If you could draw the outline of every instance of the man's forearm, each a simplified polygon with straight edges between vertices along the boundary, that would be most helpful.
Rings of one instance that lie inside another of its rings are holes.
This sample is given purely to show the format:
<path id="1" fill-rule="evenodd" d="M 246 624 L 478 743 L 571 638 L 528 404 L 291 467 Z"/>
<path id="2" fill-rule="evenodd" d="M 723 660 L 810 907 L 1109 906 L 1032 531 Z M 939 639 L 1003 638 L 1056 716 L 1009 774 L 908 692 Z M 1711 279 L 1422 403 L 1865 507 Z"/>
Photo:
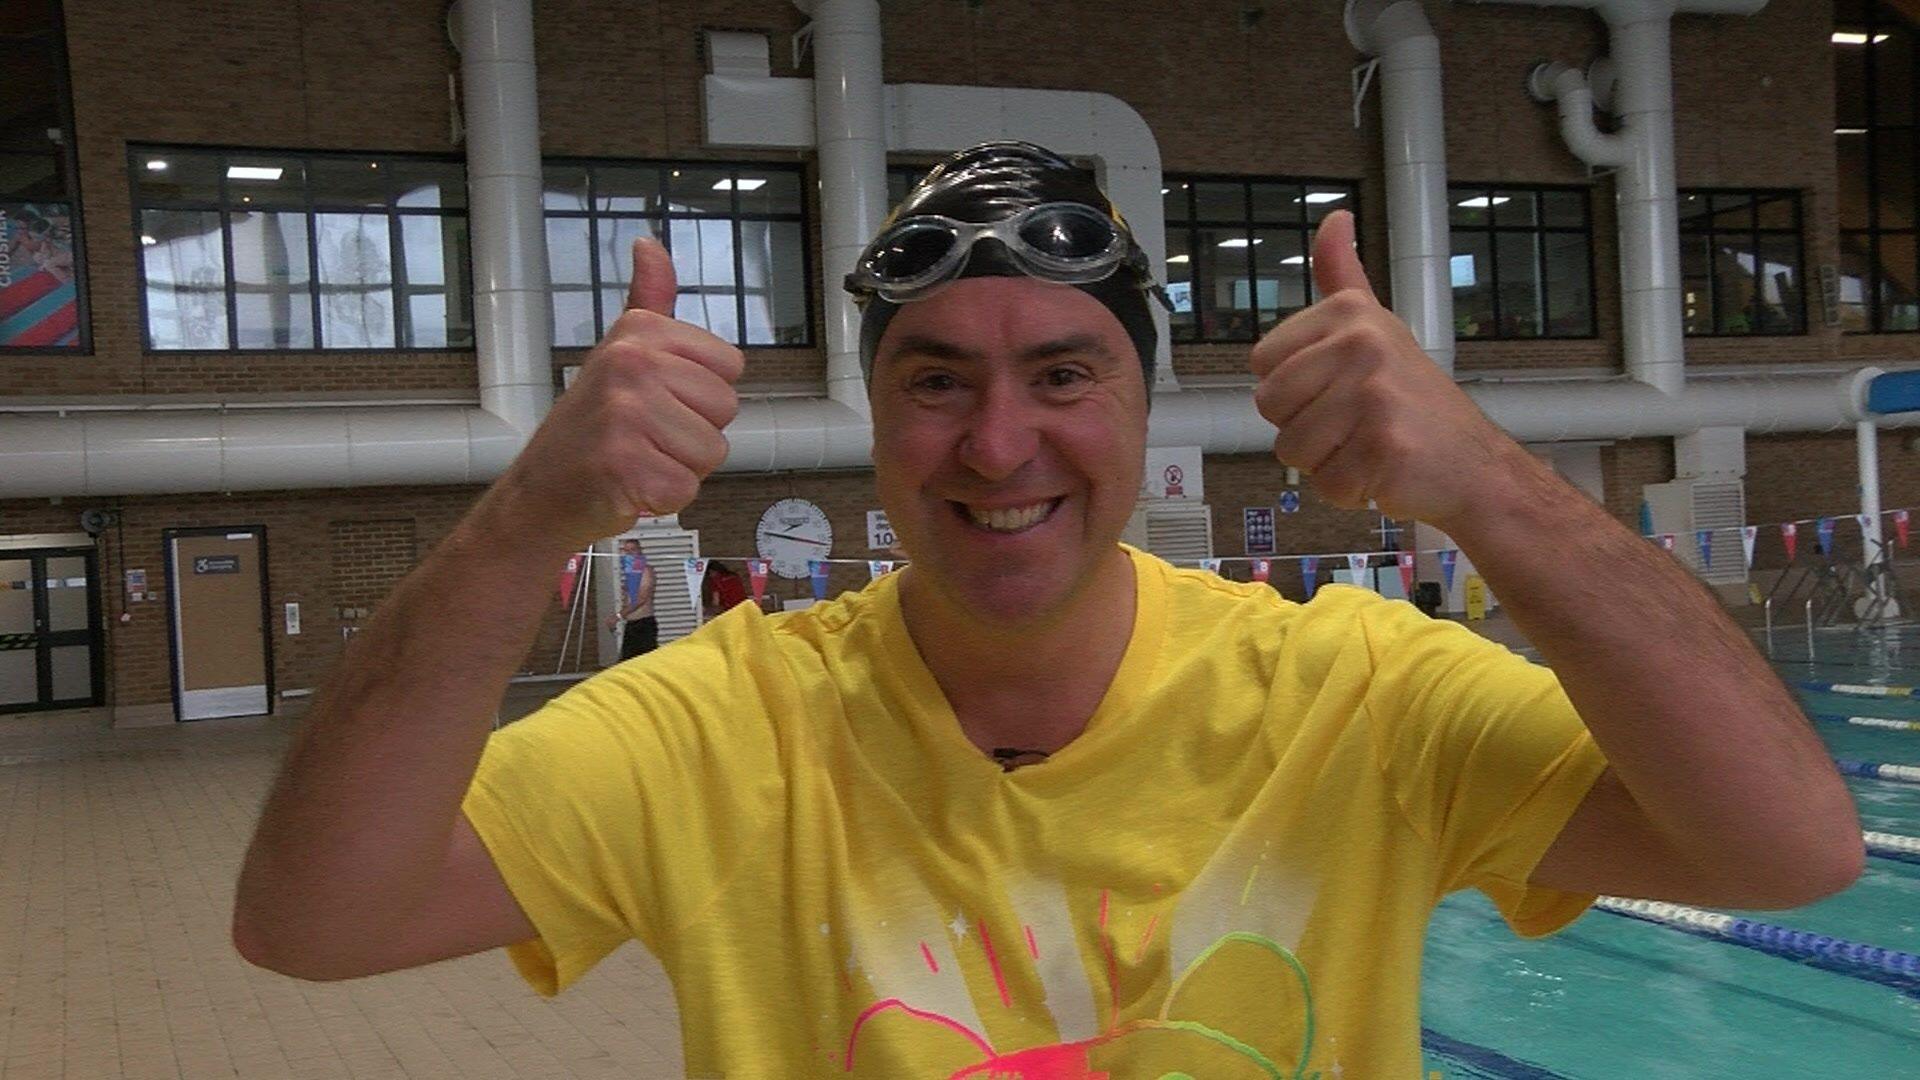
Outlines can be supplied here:
<path id="1" fill-rule="evenodd" d="M 499 517 L 497 493 L 489 493 L 386 599 L 316 698 L 267 801 L 240 878 L 235 923 L 280 939 L 298 935 L 295 947 L 322 949 L 378 932 L 406 915 L 442 864 L 450 833 L 509 679 L 525 655 L 552 594 L 551 583 L 566 555 Z"/>
<path id="2" fill-rule="evenodd" d="M 1775 673 L 1701 583 L 1659 547 L 1635 536 L 1539 462 L 1529 462 L 1499 499 L 1448 529 L 1518 625 L 1551 665 L 1620 780 L 1646 817 L 1678 849 L 1706 864 L 1755 859 L 1793 860 L 1797 853 L 1832 851 L 1837 822 L 1854 822 L 1850 800 L 1821 741 Z M 1755 841 L 1769 850 L 1756 857 Z"/>

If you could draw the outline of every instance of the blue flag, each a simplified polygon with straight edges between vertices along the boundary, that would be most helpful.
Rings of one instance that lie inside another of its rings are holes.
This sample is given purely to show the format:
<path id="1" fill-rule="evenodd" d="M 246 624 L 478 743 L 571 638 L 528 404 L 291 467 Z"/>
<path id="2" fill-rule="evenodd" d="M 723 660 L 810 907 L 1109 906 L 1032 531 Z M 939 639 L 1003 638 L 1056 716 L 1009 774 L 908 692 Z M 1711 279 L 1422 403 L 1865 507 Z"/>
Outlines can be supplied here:
<path id="1" fill-rule="evenodd" d="M 1696 530 L 1696 539 L 1699 549 L 1703 566 L 1711 569 L 1712 530 Z"/>
<path id="2" fill-rule="evenodd" d="M 1820 517 L 1816 523 L 1816 539 L 1819 550 L 1823 556 L 1830 554 L 1834 533 L 1835 523 L 1833 518 L 1827 517 Z"/>
<path id="3" fill-rule="evenodd" d="M 1438 557 L 1445 589 L 1449 594 L 1452 588 L 1458 551 L 1454 549 L 1444 549 L 1438 552 Z"/>
<path id="4" fill-rule="evenodd" d="M 828 582 L 829 566 L 826 562 L 818 560 L 809 560 L 809 566 L 812 589 L 816 601 L 822 601 L 826 599 Z"/>
<path id="5" fill-rule="evenodd" d="M 1303 581 L 1307 599 L 1311 600 L 1317 590 L 1317 574 L 1319 559 L 1313 556 L 1308 556 L 1301 559 Z"/>

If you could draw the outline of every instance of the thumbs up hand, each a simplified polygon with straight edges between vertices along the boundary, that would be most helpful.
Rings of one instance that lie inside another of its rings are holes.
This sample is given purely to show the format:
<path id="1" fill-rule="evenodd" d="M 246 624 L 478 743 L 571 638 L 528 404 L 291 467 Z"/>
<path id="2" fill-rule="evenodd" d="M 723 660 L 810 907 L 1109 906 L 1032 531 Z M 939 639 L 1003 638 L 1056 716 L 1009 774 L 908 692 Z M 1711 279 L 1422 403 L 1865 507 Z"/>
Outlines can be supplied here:
<path id="1" fill-rule="evenodd" d="M 693 500 L 703 479 L 726 459 L 729 444 L 721 432 L 739 410 L 734 385 L 745 367 L 741 350 L 705 330 L 672 318 L 677 287 L 670 255 L 657 241 L 644 237 L 633 245 L 634 268 L 626 308 L 586 360 L 578 376 L 489 495 L 514 526 L 568 551 L 629 528 L 638 515 L 675 513 Z"/>
<path id="2" fill-rule="evenodd" d="M 1419 348 L 1407 326 L 1377 301 L 1355 250 L 1353 216 L 1342 210 L 1325 218 L 1313 241 L 1312 270 L 1321 300 L 1274 326 L 1252 350 L 1249 364 L 1258 381 L 1254 399 L 1261 414 L 1279 429 L 1274 446 L 1276 458 L 1301 470 L 1317 493 L 1336 506 L 1357 510 L 1372 500 L 1390 517 L 1420 519 L 1440 527 L 1468 512 L 1476 495 L 1530 464 L 1530 455 L 1484 416 L 1468 396 Z"/>

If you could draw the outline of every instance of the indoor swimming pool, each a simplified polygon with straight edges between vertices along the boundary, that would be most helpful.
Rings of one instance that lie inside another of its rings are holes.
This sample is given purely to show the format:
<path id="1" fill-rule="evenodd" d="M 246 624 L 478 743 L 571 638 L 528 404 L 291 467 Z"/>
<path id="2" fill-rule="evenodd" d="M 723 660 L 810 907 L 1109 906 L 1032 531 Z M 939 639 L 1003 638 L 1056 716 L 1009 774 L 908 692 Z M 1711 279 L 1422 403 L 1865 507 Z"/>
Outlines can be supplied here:
<path id="1" fill-rule="evenodd" d="M 1445 900 L 1432 922 L 1423 969 L 1423 1019 L 1428 1077 L 1609 1078 L 1865 1078 L 1920 1077 L 1920 973 L 1863 961 L 1865 949 L 1820 966 L 1757 948 L 1594 909 L 1552 939 L 1528 943 L 1513 936 L 1484 897 L 1468 892 Z M 1800 683 L 1920 687 L 1920 625 L 1907 624 L 1863 636 L 1850 629 L 1817 631 L 1810 659 L 1804 631 L 1777 632 L 1773 658 L 1838 760 L 1920 765 L 1920 730 L 1851 725 L 1848 716 L 1920 721 L 1920 696 L 1869 697 L 1804 689 Z M 1920 954 L 1920 863 L 1872 856 L 1861 880 L 1842 894 L 1797 910 L 1750 914 L 1757 921 L 1887 950 Z M 1854 777 L 1849 779 L 1865 831 L 1920 836 L 1920 784 Z"/>

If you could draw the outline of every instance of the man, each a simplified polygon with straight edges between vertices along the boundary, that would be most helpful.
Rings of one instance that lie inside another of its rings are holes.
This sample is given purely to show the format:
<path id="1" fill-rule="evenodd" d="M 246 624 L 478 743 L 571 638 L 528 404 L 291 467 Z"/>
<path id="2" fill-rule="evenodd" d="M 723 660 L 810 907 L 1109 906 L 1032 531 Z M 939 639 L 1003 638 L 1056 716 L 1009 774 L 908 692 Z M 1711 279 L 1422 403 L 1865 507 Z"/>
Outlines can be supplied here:
<path id="1" fill-rule="evenodd" d="M 1251 352 L 1260 410 L 1278 427 L 1275 449 L 1334 503 L 1430 521 L 1455 536 L 1559 675 L 1364 590 L 1330 587 L 1302 606 L 1119 546 L 1141 477 L 1154 343 L 1146 259 L 1089 175 L 1036 146 L 992 143 L 954 156 L 914 189 L 848 279 L 862 301 L 879 499 L 915 561 L 859 593 L 783 616 L 743 605 L 648 659 L 603 673 L 488 741 L 493 705 L 538 624 L 553 566 L 645 510 L 677 511 L 724 456 L 740 352 L 667 317 L 675 290 L 665 253 L 642 242 L 628 309 L 511 469 L 384 606 L 306 722 L 268 804 L 239 885 L 234 939 L 252 961 L 307 979 L 346 978 L 504 945 L 537 990 L 555 993 L 629 937 L 646 943 L 674 979 L 692 1076 L 1406 1076 L 1418 1069 L 1417 970 L 1428 913 L 1445 892 L 1475 886 L 1525 935 L 1563 926 L 1600 891 L 1744 907 L 1795 906 L 1843 887 L 1861 870 L 1861 838 L 1846 791 L 1792 699 L 1706 592 L 1661 551 L 1626 532 L 1489 423 L 1370 294 L 1345 214 L 1328 218 L 1314 244 L 1320 303 L 1277 326 Z M 480 634 L 453 643 L 433 631 L 451 602 Z"/>
<path id="2" fill-rule="evenodd" d="M 636 538 L 624 538 L 620 544 L 620 586 L 623 603 L 619 611 L 608 616 L 607 625 L 609 629 L 620 627 L 620 660 L 624 661 L 651 651 L 658 647 L 658 623 L 653 607 L 656 578 L 648 560 Z"/>

